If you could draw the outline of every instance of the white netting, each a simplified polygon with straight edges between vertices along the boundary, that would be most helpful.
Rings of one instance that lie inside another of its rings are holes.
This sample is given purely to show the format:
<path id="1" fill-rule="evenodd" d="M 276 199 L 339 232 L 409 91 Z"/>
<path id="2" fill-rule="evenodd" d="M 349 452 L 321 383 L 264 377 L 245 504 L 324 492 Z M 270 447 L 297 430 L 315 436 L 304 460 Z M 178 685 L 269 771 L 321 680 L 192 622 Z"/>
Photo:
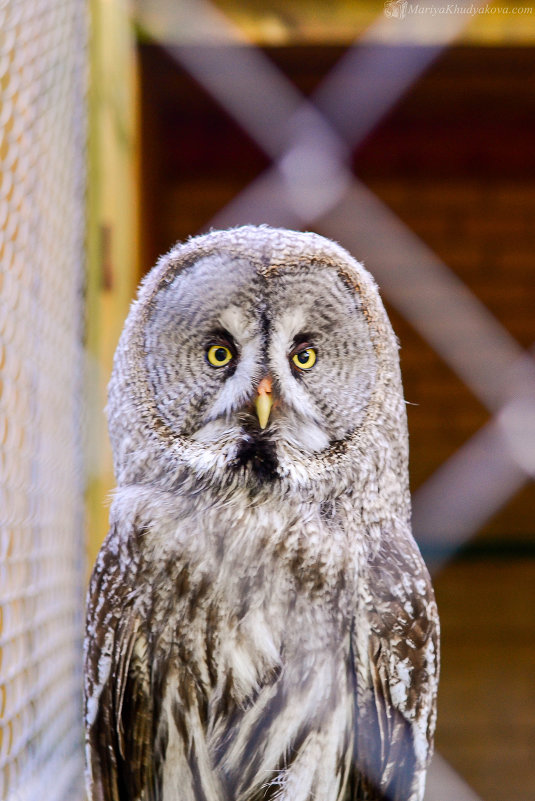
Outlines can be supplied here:
<path id="1" fill-rule="evenodd" d="M 81 787 L 80 702 L 80 637 L 83 590 L 82 556 L 83 548 L 80 419 L 82 365 L 85 110 L 86 10 L 84 0 L 0 0 L 0 721 L 0 798 L 20 801 L 75 799 Z"/>

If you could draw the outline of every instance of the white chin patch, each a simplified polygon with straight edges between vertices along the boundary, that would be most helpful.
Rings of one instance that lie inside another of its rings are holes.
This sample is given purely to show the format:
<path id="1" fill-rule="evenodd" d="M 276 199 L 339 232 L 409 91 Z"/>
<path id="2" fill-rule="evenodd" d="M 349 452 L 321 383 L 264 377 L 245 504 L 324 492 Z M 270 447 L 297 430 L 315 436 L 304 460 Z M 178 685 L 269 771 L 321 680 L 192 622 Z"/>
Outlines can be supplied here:
<path id="1" fill-rule="evenodd" d="M 330 443 L 326 432 L 315 422 L 311 420 L 304 420 L 291 412 L 288 416 L 283 417 L 277 421 L 277 434 L 276 439 L 285 442 L 290 446 L 304 453 L 316 453 L 324 450 L 328 448 Z"/>
<path id="2" fill-rule="evenodd" d="M 279 445 L 284 449 L 286 447 L 303 454 L 311 454 L 320 452 L 328 448 L 330 444 L 329 438 L 320 423 L 310 419 L 305 419 L 293 409 L 285 408 L 271 418 L 264 433 L 275 445 Z M 207 422 L 191 436 L 194 441 L 206 447 L 215 447 L 219 450 L 223 449 L 230 453 L 227 449 L 243 441 L 244 432 L 241 424 L 227 417 L 221 417 Z"/>
<path id="3" fill-rule="evenodd" d="M 273 438 L 275 443 L 280 442 L 305 453 L 317 453 L 329 447 L 329 439 L 327 435 L 317 423 L 301 419 L 291 412 L 288 416 L 279 417 L 276 421 L 271 421 L 266 432 L 269 436 L 270 425 L 274 427 Z M 221 418 L 206 423 L 191 436 L 193 440 L 203 445 L 221 444 L 240 441 L 243 437 L 243 431 L 239 423 L 230 423 L 227 419 Z"/>
<path id="4" fill-rule="evenodd" d="M 204 425 L 191 436 L 193 440 L 203 445 L 220 445 L 232 441 L 237 441 L 242 438 L 242 428 L 237 424 L 231 423 L 223 417 L 209 422 Z"/>

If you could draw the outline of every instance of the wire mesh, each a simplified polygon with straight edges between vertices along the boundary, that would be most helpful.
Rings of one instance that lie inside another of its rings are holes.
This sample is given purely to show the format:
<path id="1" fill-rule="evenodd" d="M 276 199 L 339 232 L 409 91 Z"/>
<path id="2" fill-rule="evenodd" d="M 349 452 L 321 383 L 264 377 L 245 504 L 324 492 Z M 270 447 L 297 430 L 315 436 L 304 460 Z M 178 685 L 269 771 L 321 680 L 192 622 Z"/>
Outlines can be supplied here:
<path id="1" fill-rule="evenodd" d="M 82 554 L 83 538 L 80 424 L 82 365 L 84 195 L 86 4 L 63 0 L 6 0 L 0 3 L 0 722 L 0 799 L 75 799 L 80 792 L 82 767 L 80 736 L 80 637 L 83 597 Z"/>

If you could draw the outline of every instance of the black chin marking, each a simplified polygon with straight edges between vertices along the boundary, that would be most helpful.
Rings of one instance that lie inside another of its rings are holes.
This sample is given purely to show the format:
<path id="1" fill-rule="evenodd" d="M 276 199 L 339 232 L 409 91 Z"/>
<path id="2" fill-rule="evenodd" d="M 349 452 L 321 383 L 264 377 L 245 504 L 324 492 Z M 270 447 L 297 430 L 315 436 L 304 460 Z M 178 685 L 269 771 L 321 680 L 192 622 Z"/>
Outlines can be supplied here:
<path id="1" fill-rule="evenodd" d="M 238 469 L 241 469 L 249 467 L 255 475 L 261 481 L 273 481 L 278 477 L 276 451 L 275 444 L 270 440 L 258 435 L 253 435 L 244 440 L 240 445 L 236 456 L 235 465 Z"/>

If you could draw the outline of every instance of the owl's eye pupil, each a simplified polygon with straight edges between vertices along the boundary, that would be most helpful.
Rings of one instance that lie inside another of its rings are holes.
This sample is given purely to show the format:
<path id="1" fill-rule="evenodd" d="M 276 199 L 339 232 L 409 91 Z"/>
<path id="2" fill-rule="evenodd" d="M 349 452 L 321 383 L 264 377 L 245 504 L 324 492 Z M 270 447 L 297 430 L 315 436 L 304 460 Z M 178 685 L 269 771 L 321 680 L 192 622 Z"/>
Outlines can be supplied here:
<path id="1" fill-rule="evenodd" d="M 224 361 L 226 357 L 226 351 L 224 348 L 220 347 L 221 348 L 217 348 L 214 352 L 214 356 L 216 361 Z"/>
<path id="2" fill-rule="evenodd" d="M 309 354 L 308 351 L 302 351 L 301 353 L 297 354 L 297 358 L 300 363 L 302 364 L 306 364 L 309 358 Z"/>

